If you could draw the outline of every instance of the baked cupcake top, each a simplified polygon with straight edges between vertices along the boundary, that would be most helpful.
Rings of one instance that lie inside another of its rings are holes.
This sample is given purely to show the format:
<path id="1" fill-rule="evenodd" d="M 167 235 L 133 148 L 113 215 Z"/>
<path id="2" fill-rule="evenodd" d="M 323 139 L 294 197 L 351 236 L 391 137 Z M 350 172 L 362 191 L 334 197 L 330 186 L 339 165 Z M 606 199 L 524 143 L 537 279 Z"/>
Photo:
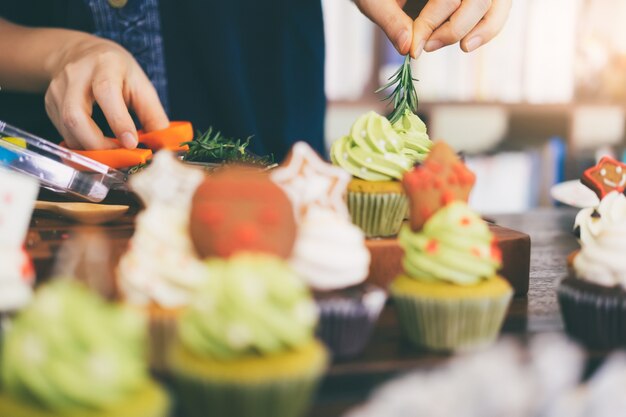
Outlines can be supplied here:
<path id="1" fill-rule="evenodd" d="M 333 163 L 341 167 L 357 178 L 370 181 L 381 181 L 400 180 L 405 172 L 411 169 L 420 156 L 415 149 L 419 141 L 413 135 L 410 140 L 412 146 L 407 148 L 406 133 L 400 135 L 386 118 L 372 111 L 358 118 L 351 128 L 350 134 L 339 139 L 333 143 L 330 154 Z M 413 121 L 412 127 L 408 122 L 407 127 L 419 131 L 419 126 Z"/>
<path id="2" fill-rule="evenodd" d="M 192 306 L 183 314 L 179 323 L 179 337 L 184 347 L 194 354 L 201 357 L 205 356 L 220 360 L 230 360 L 249 356 L 270 355 L 298 348 L 313 340 L 313 332 L 317 317 L 316 307 L 306 287 L 287 263 L 278 257 L 265 254 L 239 253 L 228 259 L 213 259 L 207 261 L 206 266 L 213 278 L 205 283 Z"/>
<path id="3" fill-rule="evenodd" d="M 34 298 L 33 303 L 19 315 L 4 337 L 0 360 L 2 390 L 13 397 L 56 412 L 78 413 L 83 409 L 105 409 L 131 397 L 148 382 L 148 375 L 144 359 L 144 323 L 140 315 L 128 309 L 108 303 L 76 282 L 63 280 L 55 282 L 40 289 Z"/>
<path id="4" fill-rule="evenodd" d="M 436 281 L 447 282 L 459 285 L 474 285 L 485 279 L 494 278 L 501 265 L 501 253 L 495 242 L 495 238 L 484 221 L 468 207 L 466 203 L 460 201 L 456 201 L 445 206 L 430 217 L 419 232 L 413 232 L 408 225 L 404 226 L 399 235 L 399 242 L 405 252 L 403 260 L 403 267 L 408 276 L 423 281 Z"/>
<path id="5" fill-rule="evenodd" d="M 580 238 L 581 250 L 574 258 L 573 266 L 578 277 L 591 282 L 608 287 L 621 286 L 626 289 L 626 259 L 623 254 L 626 243 L 626 197 L 620 191 L 610 191 L 601 201 L 597 208 L 590 208 L 581 210 L 576 217 L 575 226 L 580 228 Z"/>

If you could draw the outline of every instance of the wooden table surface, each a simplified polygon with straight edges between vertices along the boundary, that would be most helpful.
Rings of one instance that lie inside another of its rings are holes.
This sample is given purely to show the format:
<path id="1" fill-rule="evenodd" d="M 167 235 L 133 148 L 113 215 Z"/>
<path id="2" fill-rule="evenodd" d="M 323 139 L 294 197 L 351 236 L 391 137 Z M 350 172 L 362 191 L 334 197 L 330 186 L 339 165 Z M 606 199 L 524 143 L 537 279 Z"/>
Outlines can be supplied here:
<path id="1" fill-rule="evenodd" d="M 563 331 L 554 289 L 558 281 L 566 275 L 566 256 L 578 246 L 571 231 L 576 210 L 561 208 L 538 210 L 523 214 L 494 216 L 498 224 L 529 234 L 532 240 L 530 289 L 528 297 L 514 299 L 503 329 L 504 334 L 525 337 L 536 332 Z M 27 249 L 34 259 L 39 281 L 43 281 L 55 273 L 77 274 L 106 295 L 111 294 L 112 270 L 132 234 L 133 218 L 128 216 L 113 224 L 96 227 L 79 226 L 47 214 L 37 212 L 33 219 L 27 241 Z M 433 367 L 445 361 L 449 355 L 416 351 L 401 338 L 393 305 L 387 305 L 377 325 L 370 343 L 364 353 L 357 358 L 333 363 L 310 412 L 309 417 L 329 417 L 342 415 L 348 409 L 365 400 L 372 388 L 400 373 L 416 368 Z"/>

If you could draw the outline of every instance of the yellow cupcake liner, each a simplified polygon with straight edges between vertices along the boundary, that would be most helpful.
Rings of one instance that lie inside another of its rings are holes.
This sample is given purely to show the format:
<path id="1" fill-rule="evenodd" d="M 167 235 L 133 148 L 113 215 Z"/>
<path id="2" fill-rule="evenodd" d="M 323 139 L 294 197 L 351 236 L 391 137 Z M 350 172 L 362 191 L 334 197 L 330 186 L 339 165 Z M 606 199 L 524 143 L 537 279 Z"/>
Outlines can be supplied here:
<path id="1" fill-rule="evenodd" d="M 505 318 L 512 296 L 513 292 L 509 291 L 497 296 L 481 297 L 434 297 L 410 295 L 394 291 L 392 286 L 391 294 L 403 332 L 414 345 L 436 351 L 453 351 L 474 349 L 486 346 L 494 342 L 497 338 Z"/>
<path id="2" fill-rule="evenodd" d="M 361 228 L 367 237 L 385 237 L 397 235 L 401 227 L 409 209 L 407 196 L 399 193 L 373 193 L 353 192 L 349 191 L 347 197 L 347 205 L 354 224 Z"/>

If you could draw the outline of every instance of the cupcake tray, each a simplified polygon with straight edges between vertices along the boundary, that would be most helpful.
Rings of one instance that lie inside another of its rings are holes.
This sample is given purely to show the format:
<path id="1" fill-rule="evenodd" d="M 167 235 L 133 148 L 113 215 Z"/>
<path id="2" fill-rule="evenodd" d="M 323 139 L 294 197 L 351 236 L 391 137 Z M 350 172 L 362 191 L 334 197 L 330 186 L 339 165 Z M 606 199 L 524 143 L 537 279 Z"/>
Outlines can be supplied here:
<path id="1" fill-rule="evenodd" d="M 489 224 L 490 230 L 495 236 L 502 251 L 503 259 L 503 266 L 499 273 L 510 282 L 514 289 L 516 296 L 523 296 L 527 295 L 529 287 L 530 263 L 530 236 L 520 232 L 493 224 Z M 388 238 L 368 239 L 366 243 L 372 255 L 372 259 L 368 281 L 386 289 L 393 279 L 402 272 L 401 260 L 403 255 L 403 251 L 398 242 L 397 238 Z"/>

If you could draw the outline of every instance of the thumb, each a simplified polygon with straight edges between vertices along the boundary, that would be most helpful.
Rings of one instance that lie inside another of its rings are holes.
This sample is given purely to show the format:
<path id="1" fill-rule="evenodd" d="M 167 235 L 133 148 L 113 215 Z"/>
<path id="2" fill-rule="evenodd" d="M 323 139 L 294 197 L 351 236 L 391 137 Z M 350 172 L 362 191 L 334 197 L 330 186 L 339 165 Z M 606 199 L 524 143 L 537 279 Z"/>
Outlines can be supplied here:
<path id="1" fill-rule="evenodd" d="M 411 47 L 412 39 L 413 20 L 405 13 L 396 0 L 389 0 L 385 1 L 377 0 L 364 0 L 357 3 L 361 12 L 365 15 L 382 29 L 393 44 L 400 54 L 404 55 L 408 53 Z"/>

